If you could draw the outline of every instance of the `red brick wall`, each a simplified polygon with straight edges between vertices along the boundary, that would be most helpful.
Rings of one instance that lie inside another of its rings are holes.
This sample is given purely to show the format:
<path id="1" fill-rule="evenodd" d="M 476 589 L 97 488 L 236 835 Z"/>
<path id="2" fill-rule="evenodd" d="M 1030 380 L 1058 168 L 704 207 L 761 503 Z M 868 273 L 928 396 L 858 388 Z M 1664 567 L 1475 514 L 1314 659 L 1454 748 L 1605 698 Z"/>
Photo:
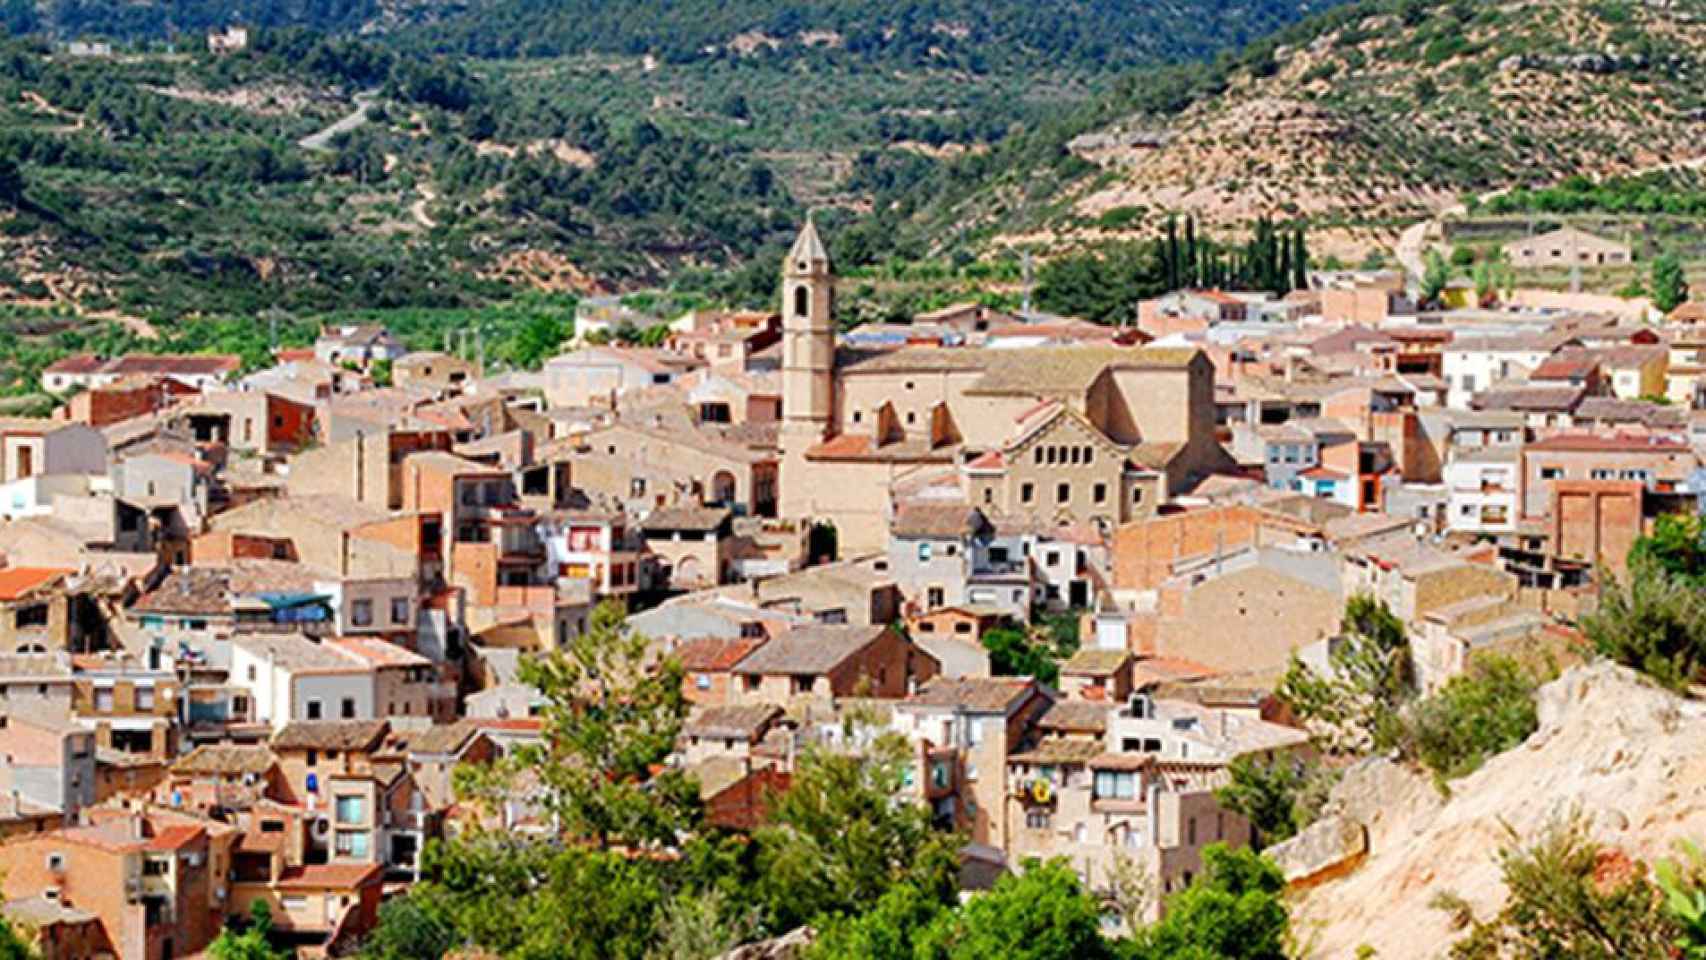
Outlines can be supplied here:
<path id="1" fill-rule="evenodd" d="M 1180 559 L 1210 555 L 1218 548 L 1230 551 L 1253 543 L 1261 521 L 1258 512 L 1248 507 L 1230 506 L 1194 511 L 1133 522 L 1122 526 L 1116 531 L 1113 549 L 1113 586 L 1124 589 L 1152 589 L 1171 575 L 1171 564 Z"/>

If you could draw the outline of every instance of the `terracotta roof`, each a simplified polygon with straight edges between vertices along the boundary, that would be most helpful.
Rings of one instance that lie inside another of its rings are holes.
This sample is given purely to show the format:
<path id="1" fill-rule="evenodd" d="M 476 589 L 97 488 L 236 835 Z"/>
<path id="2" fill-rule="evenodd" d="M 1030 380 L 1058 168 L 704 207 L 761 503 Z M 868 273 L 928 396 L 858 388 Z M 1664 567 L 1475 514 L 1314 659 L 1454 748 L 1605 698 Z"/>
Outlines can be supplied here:
<path id="1" fill-rule="evenodd" d="M 758 738 L 766 728 L 783 715 L 783 709 L 772 704 L 757 705 L 709 707 L 698 711 L 688 719 L 683 728 L 684 734 L 710 739 L 736 739 L 753 740 Z"/>
<path id="2" fill-rule="evenodd" d="M 142 596 L 131 608 L 135 611 L 145 613 L 155 612 L 217 615 L 232 613 L 228 572 L 218 569 L 181 567 L 175 569 L 152 591 Z"/>
<path id="3" fill-rule="evenodd" d="M 1081 732 L 1102 733 L 1106 731 L 1108 715 L 1118 709 L 1118 705 L 1105 701 L 1096 701 L 1069 699 L 1054 702 L 1037 718 L 1037 726 L 1041 729 L 1059 732 Z"/>
<path id="4" fill-rule="evenodd" d="M 1052 739 L 1044 741 L 1029 751 L 1012 755 L 1008 762 L 1033 765 L 1082 765 L 1103 754 L 1106 748 L 1102 742 L 1095 740 Z"/>
<path id="5" fill-rule="evenodd" d="M 70 569 L 43 567 L 11 567 L 0 570 L 0 601 L 12 601 L 20 599 L 45 585 L 74 572 Z"/>
<path id="6" fill-rule="evenodd" d="M 233 852 L 271 855 L 277 853 L 282 853 L 286 848 L 287 835 L 283 832 L 266 832 L 256 829 L 241 831 Z"/>
<path id="7" fill-rule="evenodd" d="M 998 450 L 992 450 L 983 454 L 966 464 L 967 470 L 988 471 L 997 471 L 1004 470 L 1006 465 L 1004 455 Z"/>
<path id="8" fill-rule="evenodd" d="M 1186 444 L 1177 442 L 1171 443 L 1147 442 L 1138 445 L 1131 450 L 1129 455 L 1132 462 L 1141 468 L 1158 471 L 1163 470 L 1186 448 Z"/>
<path id="9" fill-rule="evenodd" d="M 1151 683 L 1181 682 L 1199 680 L 1214 676 L 1219 672 L 1210 666 L 1181 658 L 1171 657 L 1143 657 L 1138 659 L 1134 666 L 1135 682 L 1140 686 Z"/>
<path id="10" fill-rule="evenodd" d="M 765 642 L 762 638 L 734 638 L 700 637 L 682 644 L 674 649 L 672 653 L 686 671 L 717 672 L 730 670 L 757 647 Z"/>
<path id="11" fill-rule="evenodd" d="M 432 661 L 397 644 L 371 637 L 341 637 L 328 642 L 326 646 L 375 667 L 431 667 Z"/>
<path id="12" fill-rule="evenodd" d="M 1127 666 L 1131 659 L 1131 654 L 1124 650 L 1089 648 L 1082 648 L 1060 667 L 1061 673 L 1066 674 L 1097 676 L 1104 676 L 1112 674 Z"/>
<path id="13" fill-rule="evenodd" d="M 449 724 L 435 724 L 421 731 L 408 733 L 404 739 L 404 745 L 410 754 L 449 754 L 457 752 L 480 731 L 474 722 L 466 719 L 461 719 Z"/>
<path id="14" fill-rule="evenodd" d="M 969 537 L 985 524 L 982 513 L 976 508 L 964 503 L 914 504 L 901 507 L 891 523 L 890 536 L 902 538 L 954 539 Z"/>
<path id="15" fill-rule="evenodd" d="M 275 887 L 282 889 L 313 889 L 346 890 L 355 889 L 377 881 L 383 876 L 380 864 L 362 863 L 340 863 L 287 867 L 275 882 Z"/>
<path id="16" fill-rule="evenodd" d="M 935 707 L 955 707 L 978 712 L 1006 712 L 1027 698 L 1034 687 L 1033 682 L 1024 678 L 965 677 L 956 679 L 938 676 L 926 682 L 924 686 L 904 702 L 911 705 Z"/>
<path id="17" fill-rule="evenodd" d="M 88 374 L 96 372 L 104 365 L 105 361 L 97 355 L 85 353 L 72 355 L 58 360 L 44 368 L 44 373 L 83 374 Z"/>
<path id="18" fill-rule="evenodd" d="M 356 751 L 373 750 L 389 731 L 388 722 L 382 720 L 349 720 L 293 721 L 275 734 L 271 742 L 272 749 L 336 749 Z"/>
<path id="19" fill-rule="evenodd" d="M 1662 435 L 1622 434 L 1608 436 L 1595 434 L 1561 434 L 1528 444 L 1529 451 L 1596 451 L 1630 453 L 1643 452 L 1666 453 L 1686 453 L 1692 449 L 1689 445 L 1679 440 Z"/>
<path id="20" fill-rule="evenodd" d="M 195 748 L 172 764 L 171 772 L 176 775 L 217 774 L 224 775 L 263 774 L 277 763 L 277 758 L 267 746 L 260 745 L 206 744 Z"/>
<path id="21" fill-rule="evenodd" d="M 140 373 L 147 374 L 207 375 L 233 373 L 242 367 L 241 357 L 234 355 L 192 354 L 128 354 L 107 363 L 103 372 L 124 375 Z"/>
<path id="22" fill-rule="evenodd" d="M 887 626 L 812 625 L 795 628 L 762 645 L 742 659 L 733 670 L 741 674 L 817 674 L 827 672 L 866 648 L 888 630 Z"/>
<path id="23" fill-rule="evenodd" d="M 170 851 L 180 849 L 203 837 L 206 832 L 202 827 L 190 825 L 164 826 L 146 841 L 146 849 L 157 851 Z"/>
<path id="24" fill-rule="evenodd" d="M 1667 316 L 1671 322 L 1684 323 L 1706 323 L 1706 301 L 1690 300 L 1679 305 Z"/>

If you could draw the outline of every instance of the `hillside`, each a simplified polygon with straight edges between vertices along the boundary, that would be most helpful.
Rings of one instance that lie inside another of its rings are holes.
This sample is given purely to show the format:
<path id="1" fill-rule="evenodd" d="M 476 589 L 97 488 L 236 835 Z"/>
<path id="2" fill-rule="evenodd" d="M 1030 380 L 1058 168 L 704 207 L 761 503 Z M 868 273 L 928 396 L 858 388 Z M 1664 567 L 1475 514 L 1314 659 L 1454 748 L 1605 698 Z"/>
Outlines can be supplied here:
<path id="1" fill-rule="evenodd" d="M 915 65 L 945 65 L 974 70 L 1044 72 L 1064 67 L 1098 69 L 1204 57 L 1245 43 L 1337 0 L 1180 0 L 1165 4 L 1137 4 L 1112 0 L 993 0 L 726 0 L 714 4 L 673 0 L 613 3 L 605 0 L 236 0 L 230 3 L 188 0 L 145 3 L 129 0 L 0 0 L 0 18 L 16 32 L 43 29 L 62 37 L 101 35 L 127 40 L 160 39 L 240 22 L 261 27 L 301 26 L 327 32 L 398 33 L 404 42 L 445 52 L 482 57 L 551 56 L 591 53 L 633 55 L 647 53 L 675 62 L 730 55 L 766 54 L 773 58 L 809 56 Z"/>
<path id="2" fill-rule="evenodd" d="M 1038 133 L 1016 164 L 994 160 L 914 220 L 932 231 L 945 222 L 976 224 L 975 239 L 986 246 L 1024 238 L 1054 247 L 1129 232 L 1152 232 L 1167 213 L 1193 214 L 1209 224 L 1242 223 L 1262 214 L 1339 227 L 1339 244 L 1390 242 L 1394 226 L 1481 192 L 1522 183 L 1549 183 L 1575 173 L 1616 174 L 1706 152 L 1706 0 L 1675 0 L 1667 4 L 1577 0 L 1488 3 L 1375 0 L 1341 8 L 1295 26 L 1213 70 L 1140 74 L 1080 119 Z"/>
<path id="3" fill-rule="evenodd" d="M 1647 862 L 1676 855 L 1675 842 L 1706 838 L 1706 764 L 1697 747 L 1706 730 L 1706 705 L 1659 690 L 1623 668 L 1601 663 L 1572 669 L 1539 691 L 1539 729 L 1522 745 L 1489 761 L 1481 770 L 1451 784 L 1451 796 L 1443 797 L 1428 780 L 1380 759 L 1364 761 L 1336 788 L 1327 808 L 1336 818 L 1317 826 L 1327 832 L 1347 820 L 1367 832 L 1364 858 L 1323 871 L 1330 878 L 1304 891 L 1294 903 L 1294 917 L 1316 957 L 1351 957 L 1366 943 L 1384 960 L 1428 960 L 1446 955 L 1446 946 L 1460 935 L 1452 915 L 1434 904 L 1441 893 L 1461 897 L 1479 920 L 1491 919 L 1505 899 L 1496 852 L 1515 836 L 1531 842 L 1557 820 L 1578 811 L 1587 821 L 1591 837 L 1618 857 Z"/>

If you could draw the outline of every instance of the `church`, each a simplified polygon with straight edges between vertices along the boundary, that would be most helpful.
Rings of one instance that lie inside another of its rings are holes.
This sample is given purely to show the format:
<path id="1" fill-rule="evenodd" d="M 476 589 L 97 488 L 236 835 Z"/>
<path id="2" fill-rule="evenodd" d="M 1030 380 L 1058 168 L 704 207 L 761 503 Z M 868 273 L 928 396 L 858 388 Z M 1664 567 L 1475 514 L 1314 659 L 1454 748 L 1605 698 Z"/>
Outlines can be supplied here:
<path id="1" fill-rule="evenodd" d="M 1194 348 L 1125 347 L 1106 343 L 1009 349 L 927 346 L 872 351 L 838 346 L 834 317 L 834 279 L 830 258 L 814 224 L 808 220 L 783 263 L 780 513 L 782 517 L 833 524 L 844 556 L 885 549 L 894 487 L 934 480 L 958 486 L 966 502 L 993 516 L 1020 516 L 1057 524 L 1090 523 L 1103 530 L 1152 514 L 1162 503 L 1234 464 L 1215 438 L 1214 373 L 1210 359 Z"/>

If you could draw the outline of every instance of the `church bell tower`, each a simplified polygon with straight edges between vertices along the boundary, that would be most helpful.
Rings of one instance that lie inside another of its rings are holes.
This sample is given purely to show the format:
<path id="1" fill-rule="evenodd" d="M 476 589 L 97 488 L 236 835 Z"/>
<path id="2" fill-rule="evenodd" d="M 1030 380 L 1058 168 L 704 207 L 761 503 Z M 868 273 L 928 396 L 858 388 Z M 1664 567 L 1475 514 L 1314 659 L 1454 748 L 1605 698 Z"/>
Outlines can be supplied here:
<path id="1" fill-rule="evenodd" d="M 834 389 L 835 333 L 833 323 L 833 276 L 828 255 L 813 222 L 808 218 L 783 265 L 782 316 L 782 364 L 783 422 L 780 434 L 781 456 L 781 516 L 791 518 L 806 518 L 812 513 L 805 452 L 834 434 Z"/>

